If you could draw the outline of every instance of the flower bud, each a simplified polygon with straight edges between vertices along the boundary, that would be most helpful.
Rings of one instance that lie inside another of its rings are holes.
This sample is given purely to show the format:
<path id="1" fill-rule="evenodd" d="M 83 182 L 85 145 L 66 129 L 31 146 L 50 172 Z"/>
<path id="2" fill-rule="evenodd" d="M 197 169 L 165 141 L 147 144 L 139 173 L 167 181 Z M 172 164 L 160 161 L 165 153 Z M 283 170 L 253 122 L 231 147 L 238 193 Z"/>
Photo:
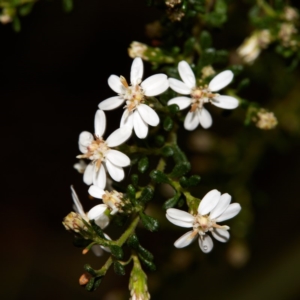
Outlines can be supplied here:
<path id="1" fill-rule="evenodd" d="M 64 219 L 64 220 L 62 223 L 68 231 L 69 230 L 70 230 L 78 233 L 83 230 L 85 231 L 89 230 L 83 221 L 83 220 L 80 214 L 74 212 L 70 212 Z"/>
<path id="2" fill-rule="evenodd" d="M 252 120 L 258 128 L 262 129 L 263 130 L 269 130 L 275 128 L 278 123 L 277 119 L 273 112 L 269 112 L 264 109 L 260 109 L 257 113 L 256 116 L 253 117 Z"/>

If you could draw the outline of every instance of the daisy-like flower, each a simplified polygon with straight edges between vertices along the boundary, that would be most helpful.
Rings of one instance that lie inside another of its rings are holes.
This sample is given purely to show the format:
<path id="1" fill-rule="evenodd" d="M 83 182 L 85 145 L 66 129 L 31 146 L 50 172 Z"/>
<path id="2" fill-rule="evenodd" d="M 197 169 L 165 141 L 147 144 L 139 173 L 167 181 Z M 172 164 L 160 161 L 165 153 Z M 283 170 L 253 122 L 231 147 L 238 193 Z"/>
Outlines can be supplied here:
<path id="1" fill-rule="evenodd" d="M 157 126 L 160 121 L 156 112 L 149 106 L 145 102 L 147 97 L 151 97 L 159 95 L 168 89 L 169 85 L 166 74 L 158 74 L 151 76 L 142 82 L 143 70 L 143 63 L 141 57 L 134 58 L 131 68 L 130 77 L 131 86 L 127 83 L 126 79 L 122 76 L 111 75 L 108 79 L 108 83 L 111 89 L 119 95 L 106 99 L 99 104 L 99 108 L 104 111 L 108 110 L 112 110 L 120 106 L 126 101 L 125 110 L 121 119 L 120 127 L 128 126 L 135 131 L 136 135 L 141 139 L 145 138 L 148 133 L 148 125 L 153 126 Z"/>
<path id="2" fill-rule="evenodd" d="M 95 133 L 94 137 L 90 132 L 85 131 L 80 134 L 79 139 L 79 149 L 83 154 L 76 157 L 79 158 L 85 158 L 92 161 L 85 169 L 83 177 L 84 182 L 88 185 L 94 184 L 102 188 L 104 188 L 106 184 L 106 173 L 104 165 L 112 179 L 119 182 L 124 178 L 124 172 L 123 167 L 130 165 L 130 158 L 126 155 L 119 151 L 110 148 L 118 146 L 125 142 L 130 137 L 132 132 L 131 128 L 125 126 L 116 130 L 104 141 L 103 136 L 106 126 L 106 121 L 105 112 L 98 110 L 95 116 Z"/>
<path id="3" fill-rule="evenodd" d="M 167 210 L 166 217 L 172 223 L 180 227 L 193 228 L 192 230 L 186 233 L 177 240 L 174 244 L 175 247 L 180 248 L 186 247 L 194 241 L 198 237 L 200 249 L 205 253 L 209 253 L 213 248 L 213 241 L 207 233 L 210 233 L 217 240 L 221 242 L 228 242 L 230 235 L 228 231 L 229 227 L 225 225 L 219 225 L 218 223 L 232 218 L 240 212 L 241 208 L 240 204 L 236 203 L 230 204 L 231 200 L 231 196 L 226 193 L 222 195 L 218 190 L 212 190 L 206 194 L 200 203 L 196 215 L 193 215 L 187 212 L 177 209 L 171 208 Z"/>
<path id="4" fill-rule="evenodd" d="M 215 93 L 229 84 L 232 80 L 234 75 L 230 70 L 223 71 L 211 80 L 208 86 L 197 86 L 195 76 L 189 64 L 185 61 L 181 61 L 178 65 L 178 69 L 180 76 L 183 81 L 178 80 L 174 78 L 169 78 L 170 87 L 176 92 L 183 95 L 190 95 L 190 97 L 182 96 L 176 97 L 168 101 L 168 105 L 177 104 L 181 110 L 182 110 L 190 106 L 190 110 L 186 116 L 184 123 L 185 129 L 192 131 L 200 124 L 201 124 L 203 128 L 209 128 L 212 124 L 212 119 L 210 113 L 204 108 L 204 104 L 209 102 L 218 107 L 225 109 L 233 109 L 237 107 L 239 103 L 238 100 L 230 96 L 226 96 Z"/>
<path id="5" fill-rule="evenodd" d="M 99 186 L 92 185 L 89 189 L 88 191 L 91 196 L 95 198 L 102 199 L 104 203 L 103 205 L 104 205 L 111 210 L 111 215 L 113 215 L 117 213 L 118 212 L 123 212 L 122 208 L 125 204 L 123 201 L 123 194 L 118 192 L 114 190 L 111 192 L 105 191 L 101 188 L 97 187 Z"/>

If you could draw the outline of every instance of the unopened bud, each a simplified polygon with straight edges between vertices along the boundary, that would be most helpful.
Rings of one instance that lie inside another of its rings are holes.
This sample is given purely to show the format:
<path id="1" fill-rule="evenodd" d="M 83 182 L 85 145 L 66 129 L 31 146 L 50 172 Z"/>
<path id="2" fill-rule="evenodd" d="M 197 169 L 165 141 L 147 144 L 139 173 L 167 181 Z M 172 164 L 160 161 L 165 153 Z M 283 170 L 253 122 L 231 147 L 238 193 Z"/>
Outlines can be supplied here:
<path id="1" fill-rule="evenodd" d="M 278 123 L 277 119 L 273 112 L 269 112 L 264 109 L 260 109 L 257 113 L 256 116 L 254 116 L 252 120 L 258 128 L 265 130 L 269 130 L 275 128 Z"/>
<path id="2" fill-rule="evenodd" d="M 145 56 L 145 52 L 147 51 L 148 47 L 147 45 L 139 42 L 138 42 L 135 41 L 130 44 L 130 48 L 128 48 L 128 53 L 131 58 L 141 57 L 142 59 L 147 60 L 148 60 L 147 56 Z"/>
<path id="3" fill-rule="evenodd" d="M 83 230 L 87 232 L 87 228 L 83 221 L 83 220 L 80 214 L 74 212 L 70 212 L 64 219 L 64 220 L 62 223 L 67 230 L 69 230 L 74 231 L 78 233 Z"/>
<path id="4" fill-rule="evenodd" d="M 82 285 L 86 285 L 92 277 L 89 273 L 84 273 L 80 276 L 79 280 L 79 284 Z"/>

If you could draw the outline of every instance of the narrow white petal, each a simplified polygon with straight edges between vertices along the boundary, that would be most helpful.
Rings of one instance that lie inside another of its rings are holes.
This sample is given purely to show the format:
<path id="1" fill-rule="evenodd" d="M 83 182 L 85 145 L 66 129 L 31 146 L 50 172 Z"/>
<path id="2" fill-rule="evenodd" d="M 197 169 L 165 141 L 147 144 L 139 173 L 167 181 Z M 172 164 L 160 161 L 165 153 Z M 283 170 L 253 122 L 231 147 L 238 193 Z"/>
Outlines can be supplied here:
<path id="1" fill-rule="evenodd" d="M 94 185 L 102 189 L 104 189 L 106 185 L 106 172 L 104 167 L 102 163 L 98 171 L 94 170 L 93 175 L 93 185 Z"/>
<path id="2" fill-rule="evenodd" d="M 120 80 L 120 77 L 119 77 L 115 75 L 111 75 L 108 79 L 108 84 L 113 91 L 119 94 L 121 94 L 123 91 L 123 86 Z"/>
<path id="3" fill-rule="evenodd" d="M 209 112 L 203 106 L 201 110 L 199 109 L 196 110 L 199 120 L 200 123 L 203 128 L 206 129 L 210 127 L 211 127 L 212 123 L 212 118 Z"/>
<path id="4" fill-rule="evenodd" d="M 76 192 L 73 187 L 72 185 L 71 188 L 71 192 L 72 198 L 76 208 L 76 210 L 84 219 L 86 215 L 84 211 L 81 203 Z"/>
<path id="5" fill-rule="evenodd" d="M 149 97 L 158 95 L 162 93 L 168 89 L 169 85 L 169 83 L 166 75 L 164 74 L 157 74 L 149 77 L 141 83 L 141 87 L 142 87 L 145 93 L 145 95 Z"/>
<path id="6" fill-rule="evenodd" d="M 130 78 L 131 84 L 134 85 L 138 84 L 141 80 L 143 76 L 143 63 L 141 58 L 139 57 L 138 57 L 134 59 L 131 67 Z"/>
<path id="7" fill-rule="evenodd" d="M 196 81 L 195 76 L 189 64 L 185 61 L 181 61 L 178 65 L 178 70 L 181 78 L 186 85 L 191 89 L 195 87 L 196 85 Z"/>
<path id="8" fill-rule="evenodd" d="M 187 222 L 177 219 L 172 218 L 168 215 L 166 213 L 166 218 L 172 223 L 177 226 L 183 227 L 185 228 L 189 228 L 193 227 L 193 224 L 191 222 Z"/>
<path id="9" fill-rule="evenodd" d="M 148 125 L 141 117 L 138 111 L 134 111 L 133 116 L 133 122 L 135 134 L 136 134 L 138 138 L 143 139 L 147 136 L 148 132 Z"/>
<path id="10" fill-rule="evenodd" d="M 168 78 L 169 82 L 170 88 L 174 90 L 175 91 L 180 94 L 187 95 L 191 93 L 191 88 L 186 85 L 185 83 L 174 78 Z"/>
<path id="11" fill-rule="evenodd" d="M 228 207 L 231 201 L 231 196 L 227 193 L 223 194 L 222 194 L 218 203 L 215 208 L 211 211 L 210 216 L 211 219 L 215 219 L 221 215 Z"/>
<path id="12" fill-rule="evenodd" d="M 94 121 L 95 133 L 98 137 L 102 137 L 104 134 L 106 127 L 106 117 L 104 111 L 100 110 L 97 110 Z"/>
<path id="13" fill-rule="evenodd" d="M 206 235 L 203 236 L 198 238 L 200 239 L 198 239 L 200 248 L 204 253 L 209 253 L 213 248 L 213 241 L 210 236 Z"/>
<path id="14" fill-rule="evenodd" d="M 88 164 L 84 172 L 83 176 L 83 180 L 85 184 L 90 185 L 93 183 L 94 170 L 94 166 L 91 162 L 90 164 Z"/>
<path id="15" fill-rule="evenodd" d="M 241 208 L 240 204 L 238 203 L 232 203 L 234 204 L 230 204 L 226 210 L 216 219 L 217 222 L 221 222 L 232 218 L 234 217 L 240 212 Z"/>
<path id="16" fill-rule="evenodd" d="M 102 256 L 103 252 L 102 248 L 98 245 L 93 245 L 91 249 L 96 256 L 98 257 Z"/>
<path id="17" fill-rule="evenodd" d="M 123 113 L 121 118 L 120 127 L 128 126 L 132 131 L 133 128 L 133 113 L 128 111 L 126 108 Z"/>
<path id="18" fill-rule="evenodd" d="M 115 97 L 111 97 L 99 103 L 98 107 L 102 110 L 107 111 L 112 110 L 120 106 L 124 103 L 125 99 L 123 97 L 119 96 L 113 96 Z"/>
<path id="19" fill-rule="evenodd" d="M 188 212 L 173 208 L 168 208 L 166 212 L 168 216 L 174 219 L 177 219 L 186 222 L 190 222 L 192 224 L 194 220 L 194 216 L 193 216 L 189 213 Z"/>
<path id="20" fill-rule="evenodd" d="M 105 164 L 109 174 L 112 178 L 114 180 L 118 182 L 124 179 L 124 172 L 123 168 L 117 166 L 113 164 L 108 160 L 107 160 Z"/>
<path id="21" fill-rule="evenodd" d="M 239 102 L 236 98 L 229 96 L 219 95 L 215 97 L 214 98 L 211 102 L 214 105 L 221 108 L 226 109 L 234 109 L 239 106 Z"/>
<path id="22" fill-rule="evenodd" d="M 111 149 L 107 152 L 106 157 L 110 161 L 117 166 L 121 167 L 125 167 L 130 165 L 130 158 L 126 155 L 121 152 L 116 150 Z"/>
<path id="23" fill-rule="evenodd" d="M 177 248 L 182 248 L 187 246 L 191 244 L 197 237 L 196 233 L 195 235 L 194 232 L 195 231 L 190 231 L 186 233 L 177 240 L 175 241 L 174 246 Z"/>
<path id="24" fill-rule="evenodd" d="M 219 229 L 215 229 L 211 232 L 213 237 L 217 240 L 224 243 L 228 241 L 230 237 L 230 233 L 226 230 Z"/>
<path id="25" fill-rule="evenodd" d="M 120 128 L 119 128 L 112 133 L 107 139 L 106 142 L 109 147 L 114 147 L 118 146 L 122 144 L 129 139 L 132 133 L 132 129 L 126 126 L 125 126 Z"/>
<path id="26" fill-rule="evenodd" d="M 168 105 L 176 104 L 178 105 L 180 110 L 182 110 L 186 108 L 191 105 L 191 98 L 185 97 L 176 97 L 168 101 Z"/>
<path id="27" fill-rule="evenodd" d="M 84 131 L 80 133 L 79 138 L 79 148 L 82 153 L 86 153 L 87 152 L 87 148 L 94 139 L 93 135 L 90 132 Z"/>
<path id="28" fill-rule="evenodd" d="M 104 229 L 109 223 L 109 217 L 106 215 L 105 214 L 106 208 L 107 210 L 107 205 L 103 204 L 99 204 L 92 208 L 88 213 L 88 218 L 91 220 L 95 220 L 95 223 L 102 229 Z"/>
<path id="29" fill-rule="evenodd" d="M 98 199 L 102 199 L 102 197 L 105 193 L 105 191 L 101 188 L 97 186 L 93 185 L 89 188 L 88 192 L 91 196 Z"/>
<path id="30" fill-rule="evenodd" d="M 209 87 L 210 91 L 215 92 L 220 90 L 228 85 L 232 80 L 234 76 L 234 75 L 231 70 L 228 70 L 224 71 L 214 77 L 209 84 L 208 89 Z"/>
<path id="31" fill-rule="evenodd" d="M 144 122 L 152 126 L 156 126 L 159 124 L 160 120 L 157 114 L 152 108 L 145 104 L 141 104 L 137 106 L 137 109 Z"/>
<path id="32" fill-rule="evenodd" d="M 199 124 L 199 117 L 198 117 L 196 112 L 188 112 L 185 118 L 184 123 L 184 128 L 187 130 L 191 131 L 195 129 Z"/>
<path id="33" fill-rule="evenodd" d="M 212 190 L 205 195 L 199 205 L 198 209 L 198 213 L 201 215 L 205 215 L 209 213 L 215 208 L 218 203 L 220 199 L 221 194 L 218 190 L 214 189 L 215 190 Z"/>

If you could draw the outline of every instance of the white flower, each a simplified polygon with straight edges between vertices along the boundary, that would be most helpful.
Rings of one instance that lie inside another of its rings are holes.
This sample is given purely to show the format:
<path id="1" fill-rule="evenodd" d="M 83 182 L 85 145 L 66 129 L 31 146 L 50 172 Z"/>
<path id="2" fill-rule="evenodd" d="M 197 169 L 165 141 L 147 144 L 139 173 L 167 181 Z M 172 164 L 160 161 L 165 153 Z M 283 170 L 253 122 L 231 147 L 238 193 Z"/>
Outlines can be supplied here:
<path id="1" fill-rule="evenodd" d="M 74 204 L 74 210 L 87 222 L 91 221 L 89 220 L 94 220 L 97 225 L 102 229 L 106 228 L 109 223 L 109 218 L 105 213 L 107 206 L 104 204 L 100 204 L 95 206 L 86 213 L 85 212 L 79 199 L 77 194 L 74 189 L 72 185 L 71 187 L 71 193 Z M 93 245 L 92 249 L 96 256 L 101 256 L 103 252 L 102 249 L 103 249 L 108 252 L 111 250 L 107 247 L 97 245 Z M 104 234 L 106 238 L 110 240 L 110 238 L 108 235 Z"/>
<path id="2" fill-rule="evenodd" d="M 111 149 L 113 147 L 119 146 L 127 140 L 131 136 L 132 130 L 126 126 L 115 130 L 105 141 L 102 137 L 106 127 L 106 121 L 105 112 L 98 110 L 95 116 L 95 137 L 89 132 L 85 131 L 80 134 L 79 139 L 79 148 L 83 155 L 76 156 L 79 158 L 86 158 L 92 161 L 85 169 L 83 179 L 85 183 L 89 185 L 93 184 L 98 186 L 104 188 L 106 184 L 106 173 L 104 167 L 105 166 L 112 179 L 119 182 L 124 178 L 124 172 L 123 167 L 130 165 L 130 158 L 126 155 L 119 151 Z"/>
<path id="3" fill-rule="evenodd" d="M 182 236 L 174 243 L 175 247 L 180 248 L 187 246 L 195 240 L 198 235 L 198 239 L 200 248 L 205 254 L 211 251 L 213 247 L 213 242 L 211 238 L 207 233 L 210 232 L 215 239 L 221 242 L 227 242 L 230 236 L 228 231 L 229 227 L 225 225 L 220 225 L 216 222 L 221 222 L 232 218 L 240 212 L 241 208 L 240 204 L 236 203 L 230 204 L 231 200 L 231 196 L 227 193 L 222 195 L 218 190 L 212 190 L 206 194 L 200 203 L 198 209 L 198 215 L 193 215 L 184 211 L 172 208 L 168 209 L 166 215 L 167 219 L 172 223 L 180 227 L 193 228 L 193 229 Z"/>
<path id="4" fill-rule="evenodd" d="M 108 83 L 111 89 L 119 95 L 106 99 L 99 104 L 99 108 L 104 111 L 108 110 L 112 110 L 122 105 L 126 101 L 125 111 L 124 112 L 121 119 L 120 127 L 128 126 L 135 131 L 136 135 L 141 139 L 146 137 L 148 133 L 148 125 L 153 126 L 157 126 L 160 121 L 156 112 L 149 106 L 145 103 L 146 97 L 156 96 L 162 93 L 168 89 L 169 85 L 166 74 L 157 74 L 148 78 L 142 82 L 143 70 L 143 63 L 141 58 L 139 57 L 134 59 L 131 67 L 130 78 L 131 85 L 129 85 L 123 76 L 119 77 L 115 75 L 111 75 L 108 79 Z"/>
<path id="5" fill-rule="evenodd" d="M 107 208 L 111 208 L 111 213 L 109 214 L 113 215 L 117 213 L 118 212 L 122 212 L 122 208 L 124 205 L 123 198 L 123 194 L 118 192 L 114 190 L 111 192 L 105 191 L 101 188 L 98 187 L 94 185 L 92 185 L 89 189 L 88 191 L 91 196 L 95 198 L 102 199 Z"/>
<path id="6" fill-rule="evenodd" d="M 209 102 L 218 107 L 225 109 L 233 109 L 237 107 L 239 103 L 238 100 L 230 96 L 225 96 L 213 93 L 218 91 L 228 85 L 232 81 L 234 74 L 229 70 L 223 71 L 212 79 L 208 86 L 196 86 L 196 78 L 191 68 L 185 60 L 178 63 L 178 71 L 183 82 L 173 78 L 169 78 L 170 87 L 179 94 L 186 95 L 190 95 L 190 97 L 180 96 L 181 97 L 176 97 L 168 101 L 168 105 L 177 104 L 181 110 L 191 106 L 190 110 L 185 118 L 184 125 L 185 129 L 190 130 L 194 130 L 200 123 L 203 128 L 209 128 L 212 124 L 212 119 L 210 113 L 204 108 L 204 104 Z"/>

